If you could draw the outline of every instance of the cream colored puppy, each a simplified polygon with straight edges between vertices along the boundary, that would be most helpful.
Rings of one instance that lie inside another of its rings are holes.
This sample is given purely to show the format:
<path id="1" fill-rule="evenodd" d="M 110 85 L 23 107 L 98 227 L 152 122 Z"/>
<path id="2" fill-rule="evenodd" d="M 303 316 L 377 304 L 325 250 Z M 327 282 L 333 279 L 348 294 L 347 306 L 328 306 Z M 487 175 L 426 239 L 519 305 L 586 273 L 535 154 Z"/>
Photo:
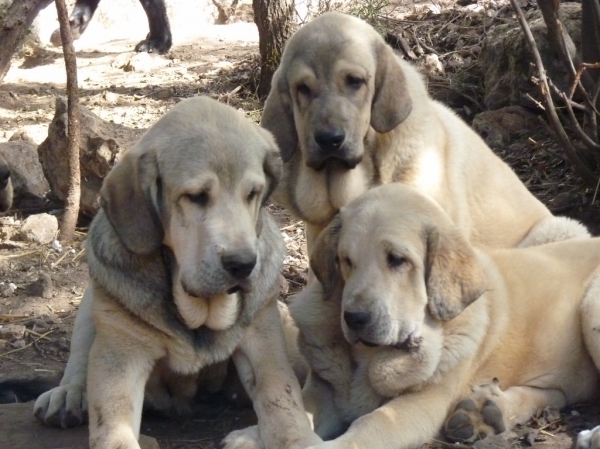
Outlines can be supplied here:
<path id="1" fill-rule="evenodd" d="M 528 420 L 536 411 L 547 406 L 558 407 L 597 400 L 599 383 L 600 345 L 596 330 L 600 327 L 600 238 L 575 239 L 526 248 L 502 249 L 475 249 L 436 202 L 410 187 L 399 183 L 374 188 L 343 208 L 318 239 L 310 263 L 320 283 L 312 283 L 290 304 L 290 311 L 300 330 L 299 344 L 312 370 L 303 391 L 304 403 L 312 418 L 316 433 L 326 441 L 310 449 L 413 449 L 436 437 L 440 431 L 452 441 L 473 441 L 481 435 L 496 434 Z M 239 448 L 262 447 L 256 432 L 234 434 Z"/>
<path id="2" fill-rule="evenodd" d="M 433 197 L 471 241 L 497 247 L 512 247 L 587 235 L 587 231 L 576 222 L 554 218 L 545 206 L 532 195 L 513 172 L 467 124 L 446 107 L 429 96 L 423 79 L 411 65 L 399 58 L 372 27 L 358 18 L 338 13 L 326 13 L 300 28 L 287 43 L 279 67 L 274 76 L 260 124 L 273 133 L 280 148 L 284 163 L 282 180 L 273 198 L 306 223 L 309 246 L 342 207 L 372 187 L 393 182 L 404 182 Z"/>

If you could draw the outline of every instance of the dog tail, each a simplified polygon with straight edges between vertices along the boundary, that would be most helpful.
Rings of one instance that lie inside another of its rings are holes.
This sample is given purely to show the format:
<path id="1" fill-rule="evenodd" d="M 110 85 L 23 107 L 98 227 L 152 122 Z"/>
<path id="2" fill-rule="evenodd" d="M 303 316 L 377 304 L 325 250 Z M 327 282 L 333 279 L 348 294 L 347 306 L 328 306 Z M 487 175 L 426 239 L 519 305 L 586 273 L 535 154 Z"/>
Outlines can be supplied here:
<path id="1" fill-rule="evenodd" d="M 59 385 L 60 377 L 55 378 L 39 377 L 40 378 L 20 379 L 11 379 L 0 382 L 0 404 L 28 402 L 35 400 L 41 394 Z"/>

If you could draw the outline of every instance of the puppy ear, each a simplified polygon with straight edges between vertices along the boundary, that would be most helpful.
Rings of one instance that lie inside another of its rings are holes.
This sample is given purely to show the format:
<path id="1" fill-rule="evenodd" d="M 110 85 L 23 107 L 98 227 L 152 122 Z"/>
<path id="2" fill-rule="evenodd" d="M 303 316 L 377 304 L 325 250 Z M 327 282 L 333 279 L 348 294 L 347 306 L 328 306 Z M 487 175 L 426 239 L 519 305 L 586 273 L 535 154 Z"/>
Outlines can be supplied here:
<path id="1" fill-rule="evenodd" d="M 297 148 L 298 142 L 298 138 L 295 126 L 291 102 L 289 95 L 289 86 L 284 76 L 281 67 L 273 75 L 271 90 L 266 100 L 260 124 L 264 128 L 271 132 L 274 136 L 280 151 L 281 156 L 284 162 L 288 162 L 292 157 Z"/>
<path id="2" fill-rule="evenodd" d="M 343 288 L 341 275 L 337 258 L 337 250 L 342 223 L 339 212 L 327 227 L 321 233 L 318 237 L 314 245 L 314 249 L 310 256 L 310 266 L 323 288 L 325 298 L 331 297 L 337 289 Z"/>
<path id="3" fill-rule="evenodd" d="M 447 321 L 459 315 L 467 306 L 480 297 L 486 288 L 486 279 L 472 247 L 462 235 L 455 229 L 445 230 L 441 232 L 436 228 L 428 231 L 427 242 L 426 281 L 429 311 L 436 320 Z"/>
<path id="4" fill-rule="evenodd" d="M 392 49 L 384 43 L 378 43 L 376 53 L 377 63 L 375 79 L 375 92 L 371 107 L 371 125 L 378 133 L 386 133 L 390 131 L 400 124 L 410 113 L 412 109 L 412 101 L 408 87 L 407 81 L 403 71 Z"/>
<path id="5" fill-rule="evenodd" d="M 283 165 L 278 146 L 277 146 L 271 133 L 263 129 L 258 129 L 263 135 L 268 144 L 267 150 L 263 164 L 263 170 L 267 178 L 267 186 L 263 200 L 263 205 L 265 204 L 279 183 L 283 173 Z"/>
<path id="6" fill-rule="evenodd" d="M 141 153 L 133 149 L 124 155 L 122 159 L 109 173 L 103 183 L 100 193 L 102 207 L 107 217 L 127 249 L 139 255 L 147 255 L 159 249 L 163 239 L 163 229 L 157 212 L 153 203 L 151 189 L 156 188 L 157 196 L 161 194 L 161 188 L 156 159 L 154 153 L 148 152 Z"/>

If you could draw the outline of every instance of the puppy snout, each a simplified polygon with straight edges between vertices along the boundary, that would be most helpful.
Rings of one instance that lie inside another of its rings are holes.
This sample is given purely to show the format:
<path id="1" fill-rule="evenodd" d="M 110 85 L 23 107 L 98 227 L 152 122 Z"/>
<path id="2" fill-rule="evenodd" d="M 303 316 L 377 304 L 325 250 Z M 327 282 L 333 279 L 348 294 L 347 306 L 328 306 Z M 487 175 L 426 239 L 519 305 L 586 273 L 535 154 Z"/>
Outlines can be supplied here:
<path id="1" fill-rule="evenodd" d="M 317 130 L 314 135 L 314 139 L 321 149 L 327 152 L 333 152 L 337 150 L 341 147 L 345 140 L 345 133 L 343 129 L 337 128 L 329 128 L 325 129 Z"/>
<path id="2" fill-rule="evenodd" d="M 344 312 L 344 320 L 347 324 L 348 328 L 354 331 L 361 331 L 370 323 L 372 316 L 370 312 Z"/>
<path id="3" fill-rule="evenodd" d="M 221 256 L 221 263 L 224 269 L 235 279 L 242 280 L 248 277 L 255 267 L 257 260 L 257 256 L 255 252 L 250 250 L 245 251 L 240 251 L 232 253 L 223 253 Z"/>

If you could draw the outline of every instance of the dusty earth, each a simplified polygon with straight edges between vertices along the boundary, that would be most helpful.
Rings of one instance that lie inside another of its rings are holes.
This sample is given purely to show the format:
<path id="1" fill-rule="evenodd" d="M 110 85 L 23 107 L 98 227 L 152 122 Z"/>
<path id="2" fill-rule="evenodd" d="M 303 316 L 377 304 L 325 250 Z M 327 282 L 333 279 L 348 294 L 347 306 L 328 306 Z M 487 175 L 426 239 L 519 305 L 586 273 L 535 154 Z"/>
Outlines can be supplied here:
<path id="1" fill-rule="evenodd" d="M 252 91 L 257 65 L 257 33 L 253 24 L 242 22 L 223 26 L 206 26 L 198 36 L 176 44 L 168 56 L 136 55 L 130 52 L 136 42 L 135 38 L 77 47 L 81 103 L 103 118 L 133 128 L 146 128 L 181 99 L 200 94 L 207 95 L 241 109 L 251 119 L 258 121 L 262 106 Z M 16 344 L 0 341 L 0 379 L 41 376 L 52 378 L 60 376 L 68 357 L 73 319 L 87 281 L 87 267 L 82 249 L 89 220 L 82 216 L 76 242 L 59 250 L 49 245 L 31 245 L 6 238 L 24 217 L 24 211 L 14 210 L 0 223 L 3 235 L 0 244 L 0 325 L 23 324 L 28 330 Z M 491 20 L 489 12 L 464 9 L 442 13 L 431 6 L 413 10 L 412 17 L 387 22 L 388 31 L 397 32 L 400 27 L 412 47 L 421 35 L 421 42 L 436 50 L 447 69 L 445 74 L 429 77 L 432 94 L 446 101 L 468 120 L 482 110 L 478 98 L 481 86 L 475 81 L 478 77 L 474 48 L 480 42 L 483 31 L 506 13 L 499 4 Z M 65 79 L 62 54 L 58 49 L 42 47 L 26 51 L 18 57 L 0 87 L 0 142 L 22 133 L 38 144 L 43 141 L 54 112 L 54 97 L 64 94 Z M 546 132 L 539 127 L 533 130 L 525 130 L 499 153 L 517 172 L 530 189 L 556 212 L 581 219 L 598 234 L 600 230 L 600 212 L 594 193 L 581 185 Z M 252 410 L 214 397 L 201 412 L 185 419 L 145 416 L 141 432 L 158 438 L 161 448 L 215 448 L 228 431 L 251 424 L 255 419 Z M 509 435 L 479 442 L 478 446 L 509 447 L 520 445 L 559 448 L 569 448 L 576 430 L 600 423 L 595 407 L 581 407 L 560 413 L 548 409 L 528 425 Z M 307 260 L 302 225 L 277 207 L 270 207 L 279 222 L 289 250 L 283 275 L 288 282 L 282 293 L 284 298 L 301 289 L 306 281 Z M 458 65 L 448 64 L 460 48 L 474 54 Z M 42 277 L 43 293 L 35 288 Z M 123 69 L 132 60 L 135 70 Z M 454 39 L 452 34 L 461 33 L 463 40 Z M 430 446 L 441 447 L 447 443 L 435 442 Z M 459 23 L 459 28 L 448 27 L 449 23 Z M 51 214 L 61 212 L 50 205 Z"/>

